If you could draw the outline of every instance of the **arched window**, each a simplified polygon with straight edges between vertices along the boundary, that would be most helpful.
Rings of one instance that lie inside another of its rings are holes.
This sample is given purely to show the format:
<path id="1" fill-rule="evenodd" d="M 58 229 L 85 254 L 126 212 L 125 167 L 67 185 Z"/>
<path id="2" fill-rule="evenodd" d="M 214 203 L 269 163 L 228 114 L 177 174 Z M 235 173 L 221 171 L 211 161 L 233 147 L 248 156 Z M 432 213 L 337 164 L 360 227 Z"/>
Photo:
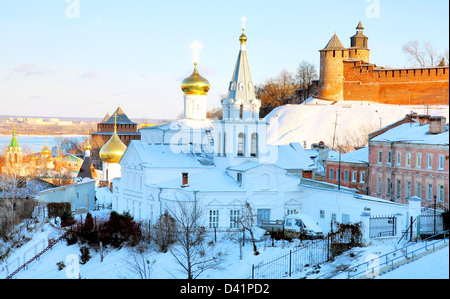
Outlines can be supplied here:
<path id="1" fill-rule="evenodd" d="M 239 82 L 238 88 L 239 90 L 243 90 L 244 88 L 244 82 L 240 81 L 242 82 Z"/>
<path id="2" fill-rule="evenodd" d="M 258 155 L 258 137 L 257 133 L 253 133 L 251 136 L 251 156 L 253 157 L 257 157 Z"/>
<path id="3" fill-rule="evenodd" d="M 245 134 L 243 133 L 239 133 L 238 138 L 238 145 L 237 156 L 239 156 L 241 157 L 245 155 Z"/>
<path id="4" fill-rule="evenodd" d="M 241 104 L 240 107 L 239 114 L 239 118 L 242 119 L 243 119 L 243 104 Z"/>

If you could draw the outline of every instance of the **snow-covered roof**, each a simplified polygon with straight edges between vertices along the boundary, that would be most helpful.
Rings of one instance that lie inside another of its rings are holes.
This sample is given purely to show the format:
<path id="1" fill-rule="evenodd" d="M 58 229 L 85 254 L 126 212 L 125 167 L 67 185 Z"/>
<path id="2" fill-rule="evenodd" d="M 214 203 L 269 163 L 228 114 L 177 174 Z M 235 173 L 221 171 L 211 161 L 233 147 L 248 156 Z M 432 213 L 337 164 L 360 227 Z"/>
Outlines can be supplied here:
<path id="1" fill-rule="evenodd" d="M 274 164 L 284 169 L 299 169 L 308 170 L 315 169 L 316 167 L 314 162 L 300 144 L 301 143 L 291 143 L 288 145 L 278 145 L 278 155 L 277 160 Z"/>
<path id="2" fill-rule="evenodd" d="M 442 145 L 449 145 L 449 127 L 450 126 L 446 125 L 446 131 L 442 133 L 436 134 L 429 134 L 429 124 L 411 123 L 406 123 L 391 129 L 386 132 L 375 137 L 371 139 L 371 141 L 386 142 L 397 142 L 419 144 Z"/>
<path id="3" fill-rule="evenodd" d="M 369 147 L 365 147 L 354 151 L 343 154 L 341 154 L 341 162 L 354 163 L 368 163 L 369 161 Z M 339 155 L 331 157 L 326 161 L 339 161 Z"/>
<path id="4" fill-rule="evenodd" d="M 237 181 L 231 177 L 224 171 L 220 169 L 210 168 L 202 171 L 197 172 L 193 173 L 189 173 L 188 178 L 188 184 L 189 186 L 185 188 L 181 188 L 182 182 L 182 177 L 180 173 L 174 173 L 167 178 L 167 180 L 161 181 L 155 184 L 157 186 L 161 188 L 165 188 L 169 189 L 173 188 L 178 189 L 182 189 L 188 191 L 206 191 L 210 192 L 233 191 L 242 191 Z"/>
<path id="5" fill-rule="evenodd" d="M 132 140 L 128 147 L 135 149 L 141 161 L 144 165 L 146 164 L 152 167 L 179 168 L 206 167 L 201 163 L 201 159 L 193 154 L 184 153 L 176 152 L 180 149 L 175 145 L 147 144 L 140 141 Z M 125 152 L 124 158 L 127 154 Z"/>

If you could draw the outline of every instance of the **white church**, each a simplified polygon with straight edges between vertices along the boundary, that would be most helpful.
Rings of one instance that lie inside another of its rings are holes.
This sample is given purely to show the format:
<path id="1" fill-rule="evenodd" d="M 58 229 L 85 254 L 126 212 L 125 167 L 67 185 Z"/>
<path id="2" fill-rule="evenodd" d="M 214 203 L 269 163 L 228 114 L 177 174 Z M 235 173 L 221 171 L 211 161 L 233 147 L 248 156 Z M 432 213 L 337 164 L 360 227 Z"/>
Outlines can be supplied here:
<path id="1" fill-rule="evenodd" d="M 203 211 L 203 225 L 207 228 L 232 228 L 236 226 L 235 220 L 243 213 L 244 205 L 248 202 L 252 207 L 257 221 L 282 219 L 285 215 L 298 212 L 309 214 L 326 232 L 331 221 L 359 221 L 359 215 L 369 207 L 375 212 L 384 213 L 387 204 L 393 213 L 405 211 L 404 206 L 358 195 L 355 190 L 341 187 L 338 191 L 335 185 L 303 178 L 303 172 L 313 172 L 315 165 L 301 145 L 297 143 L 286 145 L 267 145 L 267 120 L 259 118 L 260 100 L 256 98 L 246 51 L 247 38 L 243 30 L 240 40 L 240 48 L 227 96 L 221 102 L 223 110 L 222 119 L 214 122 L 206 118 L 207 94 L 210 88 L 209 82 L 199 74 L 196 62 L 191 76 L 182 81 L 181 88 L 184 94 L 184 118 L 167 124 L 141 129 L 141 141 L 131 141 L 127 148 L 122 147 L 120 162 L 105 154 L 105 161 L 112 180 L 112 209 L 120 213 L 127 211 L 136 219 L 153 223 L 173 205 L 183 201 L 193 203 Z"/>

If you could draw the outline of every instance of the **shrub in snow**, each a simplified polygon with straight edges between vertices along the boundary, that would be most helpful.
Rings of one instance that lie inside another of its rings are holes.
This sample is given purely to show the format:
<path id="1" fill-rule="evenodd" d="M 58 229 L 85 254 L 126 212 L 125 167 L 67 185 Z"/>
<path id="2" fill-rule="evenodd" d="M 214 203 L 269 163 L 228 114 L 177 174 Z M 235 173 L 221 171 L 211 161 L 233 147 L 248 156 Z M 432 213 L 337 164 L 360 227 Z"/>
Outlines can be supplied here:
<path id="1" fill-rule="evenodd" d="M 166 253 L 171 245 L 176 242 L 176 233 L 177 229 L 175 219 L 167 213 L 163 213 L 159 218 L 155 225 L 153 226 L 152 237 L 155 243 L 158 247 L 160 252 Z"/>

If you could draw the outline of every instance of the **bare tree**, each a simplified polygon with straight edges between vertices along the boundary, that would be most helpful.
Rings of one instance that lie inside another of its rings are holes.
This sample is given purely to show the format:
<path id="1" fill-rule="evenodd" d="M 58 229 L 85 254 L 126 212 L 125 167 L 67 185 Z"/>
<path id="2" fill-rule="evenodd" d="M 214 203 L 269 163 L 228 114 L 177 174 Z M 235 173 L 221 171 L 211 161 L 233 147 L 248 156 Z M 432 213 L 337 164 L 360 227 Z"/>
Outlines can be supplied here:
<path id="1" fill-rule="evenodd" d="M 243 207 L 241 216 L 240 218 L 235 220 L 243 229 L 245 231 L 249 232 L 250 236 L 251 236 L 254 254 L 255 255 L 259 255 L 259 253 L 257 249 L 256 242 L 253 230 L 255 225 L 255 216 L 253 210 L 253 208 L 249 202 L 246 202 Z"/>
<path id="2" fill-rule="evenodd" d="M 129 270 L 133 273 L 140 277 L 140 279 L 151 279 L 152 267 L 157 260 L 150 261 L 147 254 L 147 248 L 144 246 L 137 246 L 128 248 L 128 252 L 127 259 L 125 260 Z"/>
<path id="3" fill-rule="evenodd" d="M 183 202 L 179 201 L 174 207 L 168 207 L 171 215 L 175 220 L 177 228 L 177 232 L 175 236 L 177 244 L 168 248 L 177 262 L 181 267 L 183 272 L 187 274 L 187 279 L 194 279 L 204 272 L 210 269 L 220 269 L 225 255 L 224 253 L 215 251 L 212 243 L 205 244 L 205 228 L 199 224 L 204 214 L 204 210 L 200 208 L 196 202 Z"/>
<path id="4" fill-rule="evenodd" d="M 307 88 L 312 82 L 314 80 L 318 77 L 316 68 L 314 64 L 305 60 L 300 63 L 300 64 L 297 70 L 296 77 L 298 84 L 300 88 Z"/>
<path id="5" fill-rule="evenodd" d="M 422 43 L 416 40 L 415 41 L 411 41 L 407 43 L 403 46 L 403 52 L 406 53 L 409 58 L 409 60 L 420 67 L 433 67 L 437 66 L 443 57 L 447 57 L 447 63 L 448 61 L 448 48 L 444 54 L 440 54 L 436 48 L 429 42 L 424 42 Z"/>

